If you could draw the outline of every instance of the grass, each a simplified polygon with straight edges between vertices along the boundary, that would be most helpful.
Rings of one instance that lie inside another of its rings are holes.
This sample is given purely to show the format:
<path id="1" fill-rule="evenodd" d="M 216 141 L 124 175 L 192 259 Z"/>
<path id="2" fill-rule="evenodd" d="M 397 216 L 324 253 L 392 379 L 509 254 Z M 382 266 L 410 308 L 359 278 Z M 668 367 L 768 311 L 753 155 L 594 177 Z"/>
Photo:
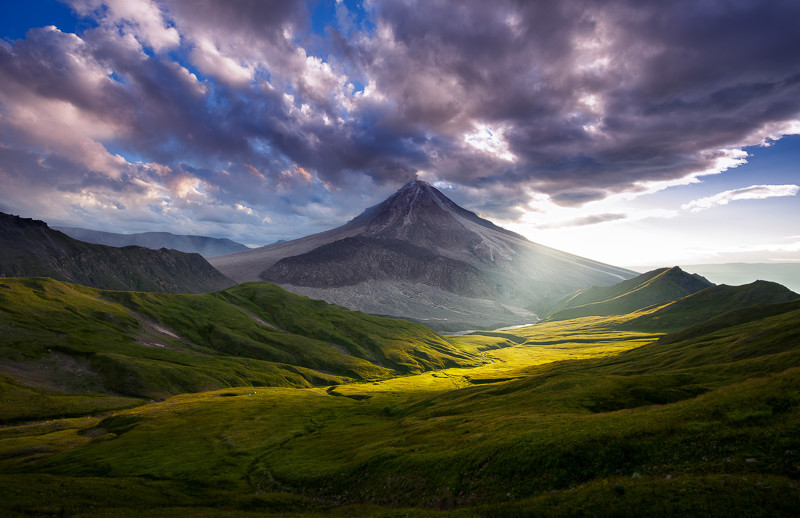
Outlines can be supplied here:
<path id="1" fill-rule="evenodd" d="M 639 330 L 675 332 L 706 321 L 733 311 L 746 315 L 751 313 L 758 314 L 759 308 L 768 305 L 792 301 L 798 299 L 799 295 L 776 283 L 765 281 L 756 281 L 747 285 L 735 286 L 719 285 L 705 289 L 693 295 L 672 302 L 631 320 L 626 327 Z"/>
<path id="2" fill-rule="evenodd" d="M 791 498 L 768 506 L 773 511 L 798 500 L 791 488 L 798 460 L 798 439 L 793 432 L 798 424 L 797 401 L 775 406 L 774 393 L 792 393 L 800 382 L 798 368 L 765 378 L 739 383 L 678 403 L 623 412 L 542 412 L 542 406 L 523 408 L 518 391 L 478 408 L 461 406 L 449 398 L 404 395 L 400 402 L 405 406 L 396 414 L 385 409 L 392 395 L 376 391 L 363 400 L 329 396 L 324 390 L 266 388 L 259 393 L 236 391 L 179 396 L 118 414 L 105 420 L 71 421 L 56 432 L 37 429 L 37 445 L 55 450 L 47 457 L 29 450 L 33 431 L 13 430 L 13 438 L 2 440 L 7 452 L 13 441 L 22 453 L 1 464 L 7 474 L 42 472 L 71 487 L 97 484 L 98 480 L 137 487 L 145 481 L 155 481 L 182 493 L 185 504 L 213 507 L 230 498 L 239 505 L 260 494 L 294 494 L 309 507 L 341 503 L 439 507 L 474 505 L 503 505 L 510 509 L 533 509 L 553 502 L 540 496 L 556 491 L 586 496 L 580 505 L 587 509 L 602 509 L 608 499 L 620 500 L 612 488 L 621 484 L 629 498 L 638 491 L 643 499 L 652 484 L 660 494 L 669 494 L 669 487 L 689 487 L 712 480 L 709 489 L 729 478 L 733 487 L 780 486 Z M 164 503 L 144 493 L 134 498 L 135 506 L 158 506 Z M 690 499 L 682 508 L 697 509 L 698 502 Z M 461 400 L 475 396 L 466 388 Z M 199 495 L 212 488 L 220 494 Z M 710 493 L 702 498 L 719 503 Z M 673 486 L 663 486 L 669 475 Z"/>
<path id="3" fill-rule="evenodd" d="M 48 391 L 40 388 L 36 389 L 20 385 L 11 380 L 0 378 L 0 422 L 24 421 L 52 417 L 79 416 L 139 405 L 145 402 L 138 398 L 124 397 L 100 393 L 66 394 Z"/>
<path id="4" fill-rule="evenodd" d="M 59 417 L 130 406 L 138 400 L 161 399 L 177 394 L 212 390 L 234 386 L 323 386 L 355 380 L 369 380 L 448 367 L 479 365 L 479 357 L 456 347 L 421 324 L 375 317 L 290 294 L 269 283 L 244 284 L 215 294 L 193 295 L 103 291 L 43 278 L 5 279 L 0 286 L 0 396 L 3 402 L 0 422 L 12 422 L 38 417 Z"/>
<path id="5" fill-rule="evenodd" d="M 65 514 L 241 516 L 272 514 L 284 516 L 437 516 L 443 513 L 468 516 L 518 516 L 633 515 L 793 516 L 800 503 L 800 304 L 792 302 L 729 312 L 675 334 L 637 331 L 625 326 L 648 312 L 550 322 L 510 331 L 447 337 L 448 355 L 472 359 L 473 364 L 321 386 L 246 386 L 183 394 L 129 408 L 82 417 L 13 424 L 0 428 L 0 508 L 8 514 Z M 289 309 L 267 303 L 274 288 L 246 285 L 209 298 L 192 298 L 193 308 L 177 299 L 115 294 L 98 302 L 122 308 L 110 328 L 156 319 L 185 338 L 191 331 L 178 307 L 200 312 L 221 302 L 253 322 L 251 314 L 280 328 L 317 341 L 352 340 L 370 355 L 369 341 L 352 338 L 360 330 L 385 339 L 401 366 L 419 358 L 391 334 L 416 330 L 380 320 L 347 324 L 346 314 L 300 319 Z M 199 334 L 189 342 L 215 362 L 225 359 L 206 335 Z M 425 334 L 410 335 L 435 350 Z M 328 311 L 325 305 L 313 304 L 303 311 Z M 231 332 L 242 326 L 224 320 Z"/>
<path id="6" fill-rule="evenodd" d="M 557 302 L 549 312 L 548 320 L 563 320 L 589 316 L 624 315 L 648 307 L 662 305 L 709 287 L 711 283 L 699 276 L 685 273 L 677 267 L 654 270 L 611 286 L 587 288 L 570 295 Z"/>

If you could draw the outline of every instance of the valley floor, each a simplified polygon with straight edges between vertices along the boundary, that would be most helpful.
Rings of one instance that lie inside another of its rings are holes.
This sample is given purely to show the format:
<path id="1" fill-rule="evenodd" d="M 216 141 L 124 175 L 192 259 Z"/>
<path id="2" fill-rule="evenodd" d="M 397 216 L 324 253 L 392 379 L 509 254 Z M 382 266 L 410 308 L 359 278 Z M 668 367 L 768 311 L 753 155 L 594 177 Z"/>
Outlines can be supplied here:
<path id="1" fill-rule="evenodd" d="M 800 352 L 797 343 L 798 310 L 781 312 L 750 330 L 747 323 L 703 337 L 700 346 L 690 338 L 667 347 L 655 342 L 661 334 L 620 330 L 627 317 L 592 317 L 448 338 L 457 348 L 482 357 L 483 367 L 445 369 L 377 381 L 312 388 L 244 387 L 180 395 L 113 412 L 16 424 L 0 427 L 0 507 L 4 515 L 223 516 L 323 516 L 424 516 L 444 513 L 467 516 L 684 515 L 747 516 L 795 515 L 800 506 Z"/>

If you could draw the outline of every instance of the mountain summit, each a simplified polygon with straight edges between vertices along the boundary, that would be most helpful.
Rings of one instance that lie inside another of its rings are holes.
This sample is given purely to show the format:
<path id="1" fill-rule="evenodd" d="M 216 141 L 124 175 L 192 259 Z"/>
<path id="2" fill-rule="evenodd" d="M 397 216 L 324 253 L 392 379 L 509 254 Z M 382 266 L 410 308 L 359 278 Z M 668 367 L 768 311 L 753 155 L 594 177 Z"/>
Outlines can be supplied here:
<path id="1" fill-rule="evenodd" d="M 483 248 L 490 257 L 496 244 L 492 233 L 499 233 L 523 239 L 522 236 L 501 228 L 469 211 L 460 207 L 427 182 L 415 180 L 408 183 L 382 203 L 367 210 L 351 221 L 348 225 L 363 227 L 364 233 L 370 236 L 405 240 L 421 246 L 434 248 L 455 246 L 459 247 L 469 243 Z"/>
<path id="2" fill-rule="evenodd" d="M 633 272 L 575 256 L 533 243 L 520 235 L 502 228 L 459 206 L 427 182 L 416 180 L 407 184 L 383 202 L 366 210 L 343 226 L 304 238 L 212 259 L 211 263 L 226 275 L 238 282 L 268 280 L 294 292 L 371 313 L 390 315 L 421 321 L 439 330 L 454 330 L 520 324 L 535 321 L 537 311 L 569 292 L 595 285 L 608 285 L 636 276 Z"/>

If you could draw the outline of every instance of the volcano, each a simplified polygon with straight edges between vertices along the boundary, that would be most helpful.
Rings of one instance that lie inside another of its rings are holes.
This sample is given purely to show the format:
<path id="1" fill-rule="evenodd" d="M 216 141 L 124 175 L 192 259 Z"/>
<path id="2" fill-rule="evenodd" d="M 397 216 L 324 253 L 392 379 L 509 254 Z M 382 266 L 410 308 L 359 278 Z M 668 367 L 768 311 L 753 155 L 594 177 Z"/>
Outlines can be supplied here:
<path id="1" fill-rule="evenodd" d="M 237 282 L 264 280 L 276 283 L 293 292 L 370 313 L 400 317 L 422 322 L 438 330 L 449 331 L 497 327 L 535 322 L 538 312 L 566 294 L 582 288 L 610 285 L 638 275 L 631 271 L 576 256 L 534 243 L 518 234 L 502 228 L 457 205 L 438 190 L 424 181 L 415 180 L 407 184 L 383 202 L 366 210 L 343 226 L 295 240 L 210 259 L 213 266 Z"/>

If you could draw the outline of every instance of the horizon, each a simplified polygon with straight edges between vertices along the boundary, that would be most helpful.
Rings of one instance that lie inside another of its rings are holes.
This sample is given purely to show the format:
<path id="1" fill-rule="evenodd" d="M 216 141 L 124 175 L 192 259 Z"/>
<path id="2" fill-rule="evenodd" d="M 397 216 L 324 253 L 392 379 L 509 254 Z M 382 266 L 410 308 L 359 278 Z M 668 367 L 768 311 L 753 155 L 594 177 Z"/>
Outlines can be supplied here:
<path id="1" fill-rule="evenodd" d="M 800 71 L 795 24 L 800 6 L 791 2 L 745 2 L 732 9 L 721 3 L 633 6 L 616 2 L 601 8 L 584 2 L 561 2 L 557 6 L 472 3 L 456 11 L 449 2 L 404 5 L 333 1 L 262 4 L 151 2 L 73 0 L 4 4 L 0 29 L 0 211 L 66 226 L 121 233 L 156 232 L 224 237 L 253 247 L 336 228 L 415 178 L 427 181 L 459 205 L 534 242 L 602 262 L 623 266 L 800 262 L 800 171 L 800 88 L 793 79 Z"/>

